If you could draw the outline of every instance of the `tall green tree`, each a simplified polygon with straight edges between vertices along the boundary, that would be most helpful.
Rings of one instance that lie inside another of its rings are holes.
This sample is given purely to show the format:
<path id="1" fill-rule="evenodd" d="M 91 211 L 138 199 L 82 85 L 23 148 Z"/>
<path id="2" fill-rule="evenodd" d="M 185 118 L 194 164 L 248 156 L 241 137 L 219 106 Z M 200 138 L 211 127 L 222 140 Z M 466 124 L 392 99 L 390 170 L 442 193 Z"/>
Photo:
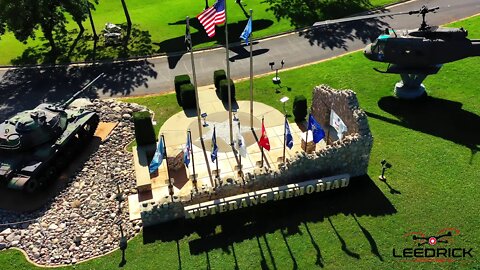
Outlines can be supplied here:
<path id="1" fill-rule="evenodd" d="M 55 41 L 55 35 L 61 33 L 66 33 L 66 25 L 67 21 L 65 16 L 66 12 L 70 14 L 78 25 L 82 33 L 84 30 L 82 23 L 88 16 L 88 5 L 92 4 L 85 0 L 59 0 L 55 1 L 49 0 L 0 0 L 0 34 L 2 34 L 7 30 L 11 31 L 19 41 L 26 43 L 29 38 L 35 39 L 36 35 L 35 31 L 40 28 L 43 34 L 50 46 L 52 52 L 57 52 L 57 47 Z"/>

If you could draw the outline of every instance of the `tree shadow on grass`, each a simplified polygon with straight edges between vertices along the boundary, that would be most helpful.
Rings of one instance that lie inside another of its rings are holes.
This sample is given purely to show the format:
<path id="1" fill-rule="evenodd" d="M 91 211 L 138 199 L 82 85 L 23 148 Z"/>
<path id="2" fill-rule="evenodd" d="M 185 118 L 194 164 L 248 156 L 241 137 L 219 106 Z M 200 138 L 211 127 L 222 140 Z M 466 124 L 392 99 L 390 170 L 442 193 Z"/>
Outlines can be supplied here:
<path id="1" fill-rule="evenodd" d="M 353 214 L 360 216 L 366 215 L 373 216 L 390 215 L 396 213 L 396 209 L 368 176 L 364 176 L 351 179 L 349 188 L 309 196 L 299 197 L 283 201 L 273 202 L 252 208 L 242 209 L 217 215 L 194 220 L 180 220 L 143 229 L 144 243 L 150 243 L 158 240 L 165 241 L 174 241 L 190 234 L 196 233 L 201 237 L 190 241 L 190 253 L 195 256 L 212 250 L 228 248 L 232 243 L 238 243 L 248 239 L 258 238 L 282 229 L 287 229 L 286 235 L 297 234 L 301 225 L 307 222 L 322 222 L 328 217 L 342 213 L 346 215 Z M 320 259 L 320 264 L 324 264 L 317 253 Z M 222 229 L 218 232 L 218 225 Z"/>
<path id="2" fill-rule="evenodd" d="M 44 102 L 53 103 L 57 103 L 64 102 L 99 74 L 103 72 L 105 76 L 101 78 L 79 97 L 97 98 L 100 94 L 114 96 L 128 96 L 138 87 L 148 87 L 148 82 L 149 78 L 156 78 L 157 72 L 153 69 L 154 65 L 148 61 L 143 60 L 118 63 L 104 63 L 95 65 L 67 67 L 61 66 L 42 68 L 25 68 L 8 70 L 1 79 L 0 84 L 0 120 L 2 121 L 22 110 L 31 109 Z"/>
<path id="3" fill-rule="evenodd" d="M 99 34 L 99 40 L 95 42 L 92 34 L 80 33 L 75 29 L 62 33 L 57 34 L 55 38 L 58 48 L 57 55 L 52 56 L 48 42 L 45 42 L 39 45 L 25 49 L 21 56 L 11 60 L 12 64 L 17 65 L 33 65 L 44 64 L 67 63 L 73 62 L 122 59 L 130 57 L 148 56 L 157 52 L 153 45 L 149 31 L 143 30 L 137 25 L 133 25 L 128 42 L 125 47 L 120 38 L 116 43 L 107 43 L 103 35 Z M 127 34 L 127 28 L 126 24 L 117 24 L 121 28 L 122 38 Z M 43 37 L 38 39 L 44 41 Z"/>
<path id="4" fill-rule="evenodd" d="M 272 11 L 277 19 L 288 19 L 291 25 L 298 29 L 311 26 L 316 22 L 341 18 L 369 10 L 373 7 L 369 0 L 340 0 L 328 1 L 306 0 L 295 1 L 285 0 L 263 0 L 270 5 L 267 11 Z M 389 25 L 377 19 L 370 19 L 368 20 L 347 23 L 333 24 L 328 26 L 318 27 L 300 32 L 299 35 L 304 37 L 309 40 L 310 44 L 319 46 L 323 48 L 342 48 L 347 50 L 347 40 L 361 39 L 363 43 L 369 42 L 378 35 Z"/>
<path id="5" fill-rule="evenodd" d="M 300 28 L 313 25 L 317 21 L 327 20 L 340 18 L 365 11 L 370 10 L 372 6 L 369 0 L 337 0 L 329 1 L 307 0 L 292 1 L 290 0 L 265 0 L 262 2 L 271 5 L 266 10 L 273 12 L 277 20 L 286 19 L 290 21 L 290 24 L 296 28 Z"/>
<path id="6" fill-rule="evenodd" d="M 174 69 L 181 58 L 186 52 L 186 47 L 184 46 L 185 36 L 183 35 L 157 43 L 153 43 L 159 47 L 158 52 L 167 54 L 170 69 Z M 192 18 L 190 21 L 190 27 L 197 30 L 196 32 L 190 30 L 191 34 L 192 44 L 195 46 L 199 44 L 215 41 L 219 45 L 225 45 L 225 26 L 223 25 L 215 27 L 216 31 L 216 35 L 212 38 L 208 37 L 203 27 L 200 23 L 197 18 Z M 243 20 L 236 23 L 228 23 L 229 43 L 239 42 L 240 38 L 239 37 L 243 31 L 248 20 Z M 257 20 L 253 20 L 252 24 L 255 30 L 256 31 L 268 28 L 273 24 L 273 21 L 264 19 L 259 19 Z M 186 20 L 181 20 L 173 23 L 169 23 L 169 25 L 186 25 Z M 238 50 L 234 45 L 229 49 L 232 51 Z M 259 51 L 258 54 L 265 53 L 267 51 Z"/>
<path id="7" fill-rule="evenodd" d="M 367 112 L 368 116 L 393 124 L 411 129 L 435 136 L 455 143 L 466 147 L 470 149 L 473 157 L 480 149 L 480 137 L 478 136 L 480 129 L 480 116 L 468 111 L 462 109 L 462 103 L 428 96 L 425 96 L 417 100 L 404 100 L 391 96 L 381 97 L 377 104 L 382 110 L 395 116 L 398 120 Z"/>

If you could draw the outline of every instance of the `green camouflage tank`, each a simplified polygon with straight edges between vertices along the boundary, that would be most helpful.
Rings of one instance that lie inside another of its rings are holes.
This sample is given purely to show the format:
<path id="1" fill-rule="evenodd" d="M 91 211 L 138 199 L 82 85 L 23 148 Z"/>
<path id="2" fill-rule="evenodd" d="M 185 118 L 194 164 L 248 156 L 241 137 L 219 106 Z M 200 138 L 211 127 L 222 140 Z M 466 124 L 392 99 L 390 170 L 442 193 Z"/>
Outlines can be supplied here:
<path id="1" fill-rule="evenodd" d="M 43 103 L 32 110 L 23 111 L 6 120 L 0 124 L 0 183 L 12 189 L 22 190 L 32 193 L 56 178 L 61 170 L 66 167 L 72 156 L 90 141 L 99 123 L 99 117 L 95 112 L 84 109 L 66 109 L 70 104 L 87 88 L 104 74 L 101 74 L 64 103 L 59 105 Z"/>

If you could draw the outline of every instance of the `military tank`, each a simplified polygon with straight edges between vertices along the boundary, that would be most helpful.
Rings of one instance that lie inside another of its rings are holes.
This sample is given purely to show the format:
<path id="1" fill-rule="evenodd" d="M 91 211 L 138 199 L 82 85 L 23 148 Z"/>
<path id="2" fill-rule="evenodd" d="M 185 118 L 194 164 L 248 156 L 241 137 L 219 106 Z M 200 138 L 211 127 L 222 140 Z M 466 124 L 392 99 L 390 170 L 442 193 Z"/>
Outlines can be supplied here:
<path id="1" fill-rule="evenodd" d="M 23 111 L 6 120 L 0 124 L 0 185 L 6 186 L 11 189 L 22 190 L 28 193 L 33 193 L 45 186 L 57 178 L 58 174 L 68 163 L 81 147 L 86 145 L 92 138 L 99 122 L 99 117 L 95 112 L 84 109 L 69 109 L 68 106 L 84 91 L 88 88 L 104 74 L 102 73 L 62 104 L 54 104 L 42 103 L 32 110 Z"/>

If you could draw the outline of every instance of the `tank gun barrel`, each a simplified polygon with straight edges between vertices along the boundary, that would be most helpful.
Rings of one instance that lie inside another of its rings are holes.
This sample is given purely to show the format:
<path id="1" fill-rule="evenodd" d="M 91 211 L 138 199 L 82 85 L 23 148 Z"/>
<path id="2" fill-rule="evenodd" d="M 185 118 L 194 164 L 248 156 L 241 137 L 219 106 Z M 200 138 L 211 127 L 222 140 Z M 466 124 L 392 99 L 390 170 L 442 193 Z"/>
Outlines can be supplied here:
<path id="1" fill-rule="evenodd" d="M 65 108 L 69 105 L 82 93 L 87 89 L 94 83 L 99 79 L 104 76 L 104 73 L 99 74 L 96 78 L 91 81 L 80 90 L 75 93 L 72 97 L 62 104 L 61 103 L 60 107 Z"/>

